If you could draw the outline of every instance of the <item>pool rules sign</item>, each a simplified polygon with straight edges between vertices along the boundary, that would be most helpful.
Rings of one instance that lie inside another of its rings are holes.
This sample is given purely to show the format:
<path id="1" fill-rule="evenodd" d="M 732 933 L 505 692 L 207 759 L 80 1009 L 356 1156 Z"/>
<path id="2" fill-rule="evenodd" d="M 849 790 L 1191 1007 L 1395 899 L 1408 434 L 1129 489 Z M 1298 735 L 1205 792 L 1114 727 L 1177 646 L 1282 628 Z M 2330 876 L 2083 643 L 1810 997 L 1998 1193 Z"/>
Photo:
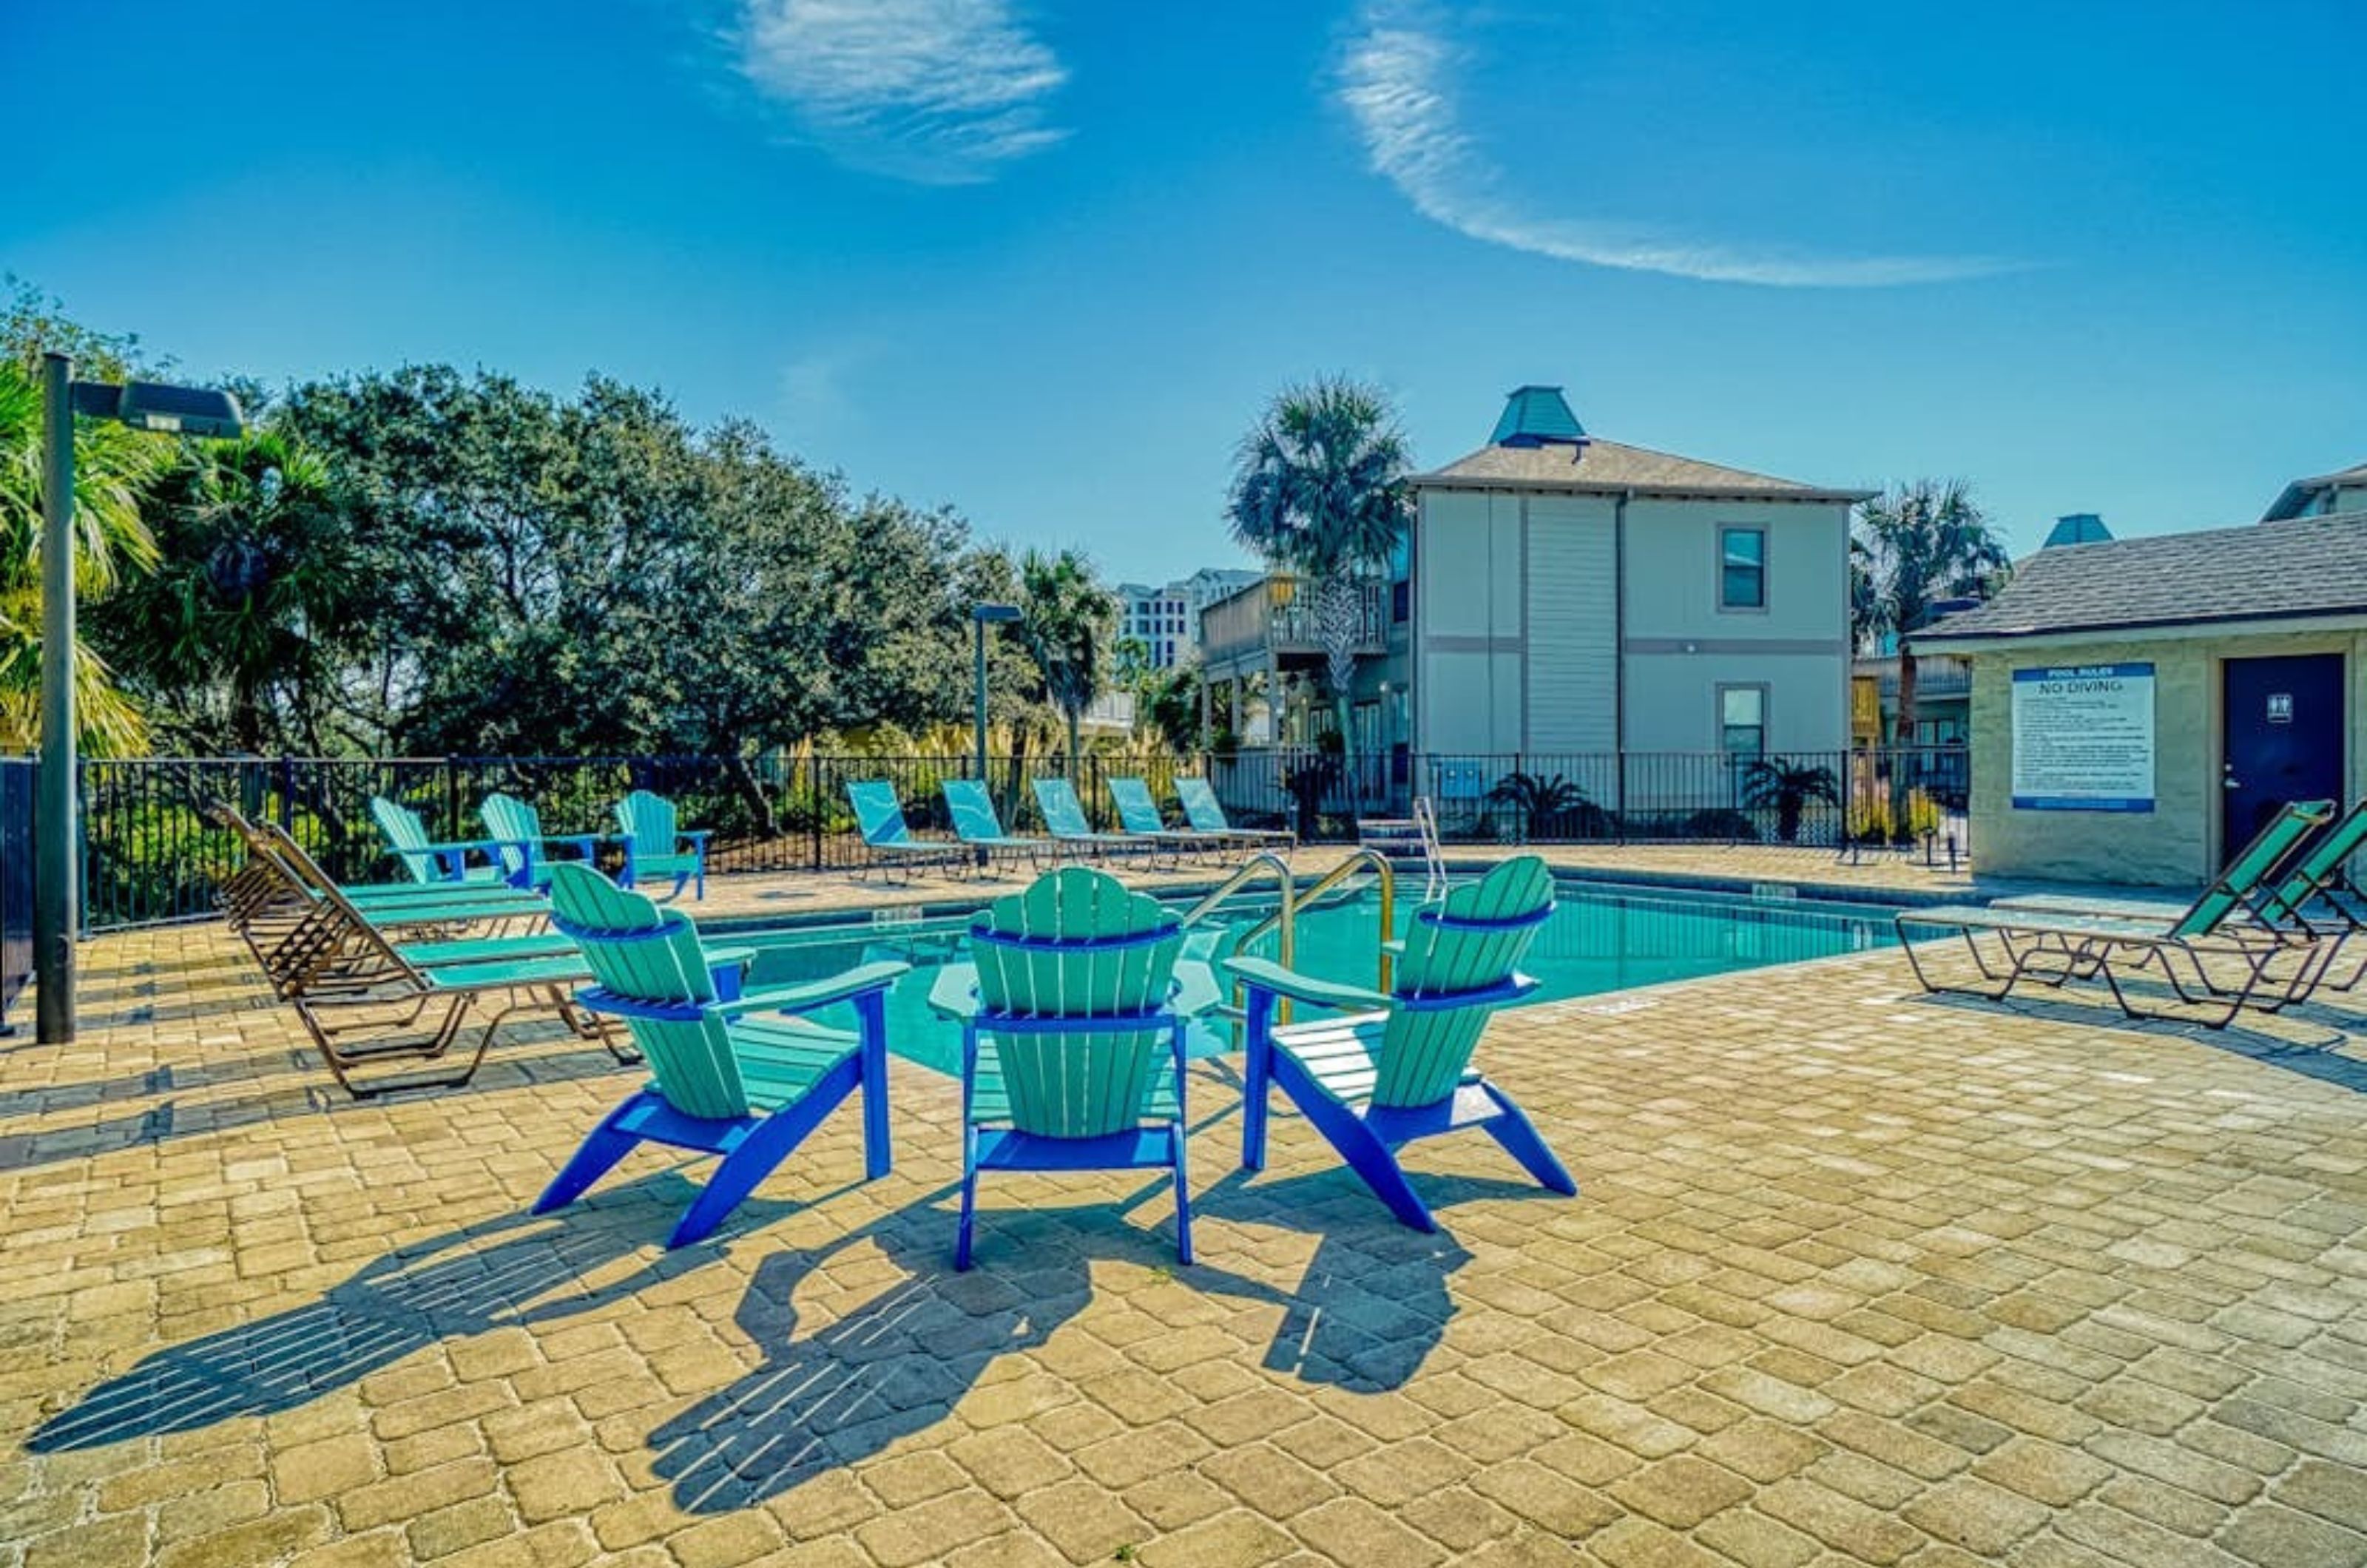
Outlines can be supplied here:
<path id="1" fill-rule="evenodd" d="M 2014 809 L 2149 812 L 2156 808 L 2155 665 L 2140 662 L 2015 670 L 2012 678 L 2011 729 L 2012 735 L 2011 803 Z"/>

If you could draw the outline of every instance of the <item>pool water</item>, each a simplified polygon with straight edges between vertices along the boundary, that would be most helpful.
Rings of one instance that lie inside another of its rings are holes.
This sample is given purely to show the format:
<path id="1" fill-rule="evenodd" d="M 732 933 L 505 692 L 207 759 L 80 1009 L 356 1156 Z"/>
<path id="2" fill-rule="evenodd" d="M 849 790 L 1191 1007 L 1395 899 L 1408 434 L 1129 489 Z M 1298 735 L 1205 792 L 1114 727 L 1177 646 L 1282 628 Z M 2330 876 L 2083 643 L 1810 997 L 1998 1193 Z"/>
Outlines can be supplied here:
<path id="1" fill-rule="evenodd" d="M 1895 945 L 1891 911 L 1879 907 L 1566 882 L 1557 888 L 1556 913 L 1541 931 L 1522 968 L 1541 983 L 1531 1004 Z M 886 909 L 859 924 L 716 932 L 711 941 L 756 949 L 750 988 L 824 978 L 863 963 L 895 958 L 914 966 L 889 996 L 889 1044 L 895 1054 L 939 1072 L 958 1072 L 960 1031 L 928 1006 L 928 991 L 945 964 L 964 959 L 968 916 L 921 919 Z M 1369 986 L 1376 981 L 1378 895 L 1369 889 L 1355 897 L 1298 912 L 1294 966 L 1317 977 Z M 1232 907 L 1195 927 L 1185 958 L 1218 958 L 1237 947 L 1239 935 L 1273 911 L 1271 899 Z M 1233 1030 L 1227 1020 L 1195 1026 L 1195 1055 L 1231 1048 Z M 1399 899 L 1392 936 L 1405 937 L 1418 900 Z M 1275 938 L 1269 932 L 1249 950 L 1274 957 Z"/>

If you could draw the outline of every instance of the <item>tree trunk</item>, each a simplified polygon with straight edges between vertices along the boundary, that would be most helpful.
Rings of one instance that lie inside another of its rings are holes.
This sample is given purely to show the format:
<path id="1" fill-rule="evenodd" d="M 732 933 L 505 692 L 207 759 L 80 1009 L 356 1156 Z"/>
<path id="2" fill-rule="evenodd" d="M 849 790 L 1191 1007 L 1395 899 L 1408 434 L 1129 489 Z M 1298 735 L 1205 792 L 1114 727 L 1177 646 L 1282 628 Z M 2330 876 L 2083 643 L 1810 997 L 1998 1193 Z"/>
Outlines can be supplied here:
<path id="1" fill-rule="evenodd" d="M 752 812 L 761 840 L 768 841 L 778 835 L 778 818 L 772 801 L 756 778 L 746 756 L 735 747 L 728 754 L 727 775 L 734 791 Z M 822 809 L 817 801 L 815 810 Z"/>
<path id="2" fill-rule="evenodd" d="M 1343 758 L 1347 759 L 1346 771 L 1353 775 L 1356 749 L 1351 722 L 1357 646 L 1363 627 L 1363 584 L 1354 573 L 1342 570 L 1325 575 L 1317 586 L 1317 616 L 1319 639 L 1325 652 L 1327 682 L 1331 690 Z"/>
<path id="3" fill-rule="evenodd" d="M 264 746 L 259 684 L 247 671 L 240 670 L 232 675 L 232 718 L 234 744 L 247 754 L 261 755 Z"/>
<path id="4" fill-rule="evenodd" d="M 1072 708 L 1064 710 L 1068 740 L 1068 771 L 1072 779 L 1077 775 L 1079 760 L 1081 755 L 1081 710 Z"/>

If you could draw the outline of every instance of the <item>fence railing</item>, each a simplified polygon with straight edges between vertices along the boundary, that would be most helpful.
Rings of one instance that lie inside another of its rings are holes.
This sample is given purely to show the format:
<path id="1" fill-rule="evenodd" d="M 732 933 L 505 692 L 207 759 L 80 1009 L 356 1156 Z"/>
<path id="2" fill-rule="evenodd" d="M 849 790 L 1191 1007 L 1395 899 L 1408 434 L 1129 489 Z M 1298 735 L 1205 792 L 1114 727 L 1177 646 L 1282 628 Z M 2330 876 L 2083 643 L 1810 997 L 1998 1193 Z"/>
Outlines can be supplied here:
<path id="1" fill-rule="evenodd" d="M 548 833 L 614 833 L 614 804 L 635 788 L 673 797 L 685 825 L 711 829 L 710 873 L 847 871 L 868 860 L 845 794 L 848 783 L 882 778 L 894 785 L 915 834 L 950 835 L 940 784 L 980 775 L 975 758 L 794 753 L 751 756 L 549 756 L 388 759 L 157 759 L 86 761 L 82 766 L 85 925 L 91 931 L 210 914 L 217 886 L 243 861 L 242 846 L 204 812 L 218 798 L 285 828 L 341 882 L 398 876 L 368 809 L 379 794 L 413 807 L 446 839 L 481 838 L 481 802 L 497 789 L 534 803 Z M 1211 755 L 990 756 L 983 773 L 1006 832 L 1044 832 L 1031 782 L 1048 776 L 1069 777 L 1096 829 L 1117 828 L 1107 786 L 1111 776 L 1141 776 L 1172 809 L 1178 775 L 1208 777 L 1236 826 L 1289 826 L 1308 841 L 1353 839 L 1357 817 L 1406 815 L 1415 795 L 1431 796 L 1449 842 L 1758 841 L 1831 848 L 1859 842 L 1947 843 L 1966 853 L 1967 757 L 1960 746 L 1747 759 L 1725 753 L 1359 754 L 1283 749 Z M 17 959 L 9 898 L 20 891 L 29 912 L 30 764 L 0 762 L 0 982 Z M 23 853 L 10 847 L 20 810 Z"/>
<path id="2" fill-rule="evenodd" d="M 7 1012 L 30 979 L 34 966 L 33 903 L 35 884 L 34 840 L 35 763 L 24 758 L 0 758 L 0 1027 L 7 1023 Z"/>

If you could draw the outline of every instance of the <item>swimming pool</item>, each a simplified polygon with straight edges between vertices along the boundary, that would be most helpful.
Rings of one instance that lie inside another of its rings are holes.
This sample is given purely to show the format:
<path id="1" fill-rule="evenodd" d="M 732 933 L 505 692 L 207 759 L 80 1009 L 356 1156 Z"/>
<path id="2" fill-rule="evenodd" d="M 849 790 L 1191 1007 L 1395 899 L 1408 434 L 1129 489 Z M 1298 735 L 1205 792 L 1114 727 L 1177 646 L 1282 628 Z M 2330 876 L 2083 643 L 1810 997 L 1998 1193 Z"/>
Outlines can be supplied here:
<path id="1" fill-rule="evenodd" d="M 1522 967 L 1541 983 L 1531 1003 L 1606 993 L 1636 987 L 1841 954 L 1897 943 L 1887 908 L 1565 881 L 1557 888 L 1557 908 Z M 930 1010 L 927 992 L 946 964 L 963 959 L 968 916 L 918 919 L 914 913 L 888 909 L 858 923 L 715 931 L 712 941 L 756 949 L 751 988 L 822 978 L 866 962 L 894 958 L 914 965 L 889 997 L 890 1050 L 936 1071 L 958 1071 L 959 1030 Z M 1378 895 L 1369 888 L 1355 897 L 1298 912 L 1295 966 L 1319 977 L 1366 985 L 1376 982 Z M 1216 957 L 1232 950 L 1240 934 L 1273 911 L 1271 899 L 1231 906 L 1196 929 L 1186 957 Z M 1219 1019 L 1195 1028 L 1195 1055 L 1231 1047 L 1230 1023 Z M 1393 935 L 1403 938 L 1419 900 L 1399 899 Z M 1274 937 L 1258 938 L 1249 951 L 1274 956 Z"/>

